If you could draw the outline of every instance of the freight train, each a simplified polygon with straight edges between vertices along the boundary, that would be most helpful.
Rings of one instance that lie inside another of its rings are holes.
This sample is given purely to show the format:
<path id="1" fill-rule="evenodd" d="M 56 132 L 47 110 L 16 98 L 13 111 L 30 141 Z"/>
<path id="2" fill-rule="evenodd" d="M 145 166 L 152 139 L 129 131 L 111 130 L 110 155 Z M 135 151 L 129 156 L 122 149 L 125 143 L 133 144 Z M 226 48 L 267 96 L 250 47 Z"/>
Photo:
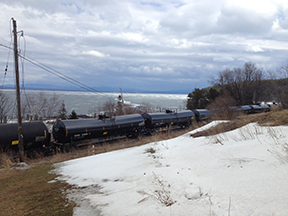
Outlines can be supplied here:
<path id="1" fill-rule="evenodd" d="M 177 126 L 180 127 L 188 127 L 192 122 L 194 116 L 194 112 L 190 110 L 186 110 L 175 113 L 171 112 L 161 113 L 154 113 L 134 114 L 110 117 L 101 116 L 103 118 L 95 119 L 65 120 L 60 120 L 56 121 L 53 127 L 52 131 L 55 142 L 55 144 L 60 146 L 68 143 L 72 145 L 79 143 L 83 140 L 98 139 L 104 139 L 108 137 L 118 137 L 123 136 L 135 138 L 140 134 L 150 134 L 154 131 L 160 128 L 168 127 L 172 126 L 173 127 Z"/>
<path id="2" fill-rule="evenodd" d="M 38 150 L 39 151 L 49 152 L 49 148 L 69 146 L 76 146 L 84 140 L 97 139 L 104 139 L 108 137 L 116 138 L 120 136 L 136 137 L 140 134 L 150 134 L 157 129 L 170 126 L 187 127 L 191 124 L 194 117 L 198 120 L 207 118 L 208 111 L 201 110 L 197 111 L 186 110 L 175 113 L 176 112 L 154 113 L 134 114 L 108 117 L 103 115 L 98 118 L 66 120 L 59 120 L 54 123 L 52 130 L 52 134 L 49 133 L 46 125 L 40 121 L 24 122 L 23 125 L 24 149 L 26 152 Z M 18 125 L 15 123 L 11 124 L 0 124 L 0 148 L 3 152 L 9 149 L 17 149 L 18 145 Z M 51 135 L 53 135 L 53 140 L 51 139 Z"/>
<path id="3" fill-rule="evenodd" d="M 194 118 L 196 122 L 209 119 L 213 113 L 205 109 L 198 109 L 194 110 L 186 110 L 178 112 L 167 111 L 164 113 L 154 113 L 134 114 L 109 117 L 103 115 L 98 118 L 67 120 L 59 120 L 54 123 L 52 130 L 53 141 L 47 127 L 42 121 L 23 122 L 24 149 L 26 152 L 41 151 L 46 153 L 51 151 L 51 148 L 69 146 L 76 146 L 84 140 L 97 139 L 104 139 L 108 137 L 116 138 L 120 136 L 136 137 L 140 134 L 150 134 L 157 129 L 177 126 L 183 128 L 190 126 Z M 5 151 L 8 149 L 17 149 L 18 145 L 18 124 L 0 124 L 0 150 Z M 270 107 L 264 106 L 254 106 L 243 106 L 236 109 L 239 111 L 243 111 L 248 114 L 263 111 L 268 111 Z"/>

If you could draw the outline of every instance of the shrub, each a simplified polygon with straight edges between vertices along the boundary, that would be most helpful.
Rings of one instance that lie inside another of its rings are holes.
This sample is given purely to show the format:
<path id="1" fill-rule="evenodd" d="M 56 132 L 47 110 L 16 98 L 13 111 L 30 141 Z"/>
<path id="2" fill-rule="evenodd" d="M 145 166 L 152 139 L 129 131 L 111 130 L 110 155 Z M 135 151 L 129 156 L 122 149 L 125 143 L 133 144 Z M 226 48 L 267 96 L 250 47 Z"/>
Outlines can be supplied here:
<path id="1" fill-rule="evenodd" d="M 214 114 L 214 116 L 213 114 L 214 119 L 229 120 L 231 120 L 235 118 L 237 114 L 235 110 L 230 108 L 234 106 L 235 106 L 236 102 L 235 101 L 232 97 L 227 94 L 225 94 L 223 95 L 218 97 L 207 107 L 209 110 L 213 110 Z"/>

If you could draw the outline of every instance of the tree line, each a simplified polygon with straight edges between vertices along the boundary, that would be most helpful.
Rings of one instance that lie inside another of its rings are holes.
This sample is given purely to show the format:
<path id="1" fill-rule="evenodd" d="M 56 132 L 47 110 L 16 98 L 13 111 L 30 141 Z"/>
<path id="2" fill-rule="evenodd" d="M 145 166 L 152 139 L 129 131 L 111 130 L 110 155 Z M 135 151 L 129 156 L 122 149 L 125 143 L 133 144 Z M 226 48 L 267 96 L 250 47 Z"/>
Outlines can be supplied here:
<path id="1" fill-rule="evenodd" d="M 56 119 L 76 119 L 79 117 L 74 109 L 68 116 L 64 101 L 60 101 L 58 96 L 54 93 L 51 97 L 47 97 L 44 92 L 40 92 L 36 95 L 30 95 L 25 93 L 22 95 L 21 106 L 21 114 L 23 119 L 31 121 L 33 120 Z M 103 104 L 98 104 L 93 108 L 91 108 L 89 112 L 93 115 L 89 116 L 95 118 L 104 113 L 108 116 L 114 116 L 118 115 L 139 113 L 150 112 L 155 112 L 155 109 L 161 109 L 157 107 L 154 109 L 150 103 L 143 103 L 139 106 L 135 107 L 122 103 L 122 99 L 119 95 L 118 101 L 110 99 L 106 100 Z M 7 123 L 11 119 L 18 117 L 13 116 L 13 109 L 16 113 L 16 102 L 11 100 L 5 93 L 5 92 L 0 90 L 0 124 Z"/>
<path id="2" fill-rule="evenodd" d="M 186 104 L 187 109 L 195 109 L 210 108 L 212 103 L 217 103 L 217 100 L 224 102 L 226 97 L 226 104 L 229 100 L 229 106 L 235 106 L 257 104 L 263 102 L 269 102 L 273 101 L 281 104 L 284 108 L 288 108 L 288 61 L 275 71 L 265 71 L 262 69 L 257 67 L 255 63 L 251 62 L 246 62 L 242 68 L 226 69 L 218 73 L 217 77 L 210 80 L 212 87 L 205 88 L 203 89 L 195 88 L 194 91 L 188 94 L 187 105 Z"/>
<path id="3" fill-rule="evenodd" d="M 22 97 L 21 109 L 21 113 L 23 120 L 39 120 L 56 118 L 63 119 L 69 118 L 73 119 L 78 117 L 74 109 L 68 117 L 66 109 L 64 101 L 60 101 L 58 97 L 55 93 L 51 97 L 47 97 L 44 92 L 39 92 L 39 95 L 30 95 L 25 93 Z M 0 124 L 6 123 L 13 118 L 13 115 L 16 110 L 16 102 L 11 100 L 5 93 L 4 91 L 0 90 Z"/>

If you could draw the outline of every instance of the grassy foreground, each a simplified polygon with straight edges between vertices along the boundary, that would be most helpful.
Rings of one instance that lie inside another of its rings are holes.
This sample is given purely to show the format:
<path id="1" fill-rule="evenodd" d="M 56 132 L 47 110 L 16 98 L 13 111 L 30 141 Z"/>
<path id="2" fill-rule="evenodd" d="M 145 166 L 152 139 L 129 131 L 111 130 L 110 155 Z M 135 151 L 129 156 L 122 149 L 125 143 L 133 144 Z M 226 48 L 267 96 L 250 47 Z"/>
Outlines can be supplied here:
<path id="1" fill-rule="evenodd" d="M 40 163 L 31 165 L 31 169 L 27 170 L 4 169 L 0 171 L 0 189 L 1 193 L 0 200 L 0 215 L 10 216 L 22 216 L 27 215 L 31 216 L 48 215 L 72 215 L 74 204 L 67 201 L 64 193 L 60 192 L 65 190 L 65 188 L 70 187 L 68 184 L 59 181 L 51 183 L 47 183 L 55 178 L 57 176 L 48 172 L 53 168 L 51 163 Z"/>
<path id="2" fill-rule="evenodd" d="M 65 192 L 73 187 L 64 182 L 57 181 L 53 181 L 57 176 L 49 171 L 54 169 L 53 164 L 71 159 L 78 158 L 125 148 L 142 145 L 150 142 L 157 141 L 178 136 L 188 131 L 188 129 L 175 132 L 168 133 L 159 133 L 158 135 L 147 137 L 140 137 L 137 139 L 126 139 L 112 143 L 107 143 L 97 146 L 89 146 L 85 148 L 65 153 L 58 153 L 50 157 L 40 158 L 32 160 L 28 158 L 24 161 L 32 168 L 28 170 L 23 170 L 9 169 L 17 160 L 12 162 L 7 154 L 0 153 L 0 189 L 1 193 L 0 198 L 0 216 L 17 216 L 62 215 L 72 215 L 75 204 L 66 199 Z M 48 183 L 50 180 L 53 183 Z"/>
<path id="3" fill-rule="evenodd" d="M 7 155 L 0 153 L 0 216 L 18 216 L 58 215 L 72 215 L 75 204 L 67 200 L 65 192 L 72 187 L 64 182 L 59 181 L 48 183 L 49 181 L 54 180 L 57 176 L 50 172 L 53 168 L 54 163 L 95 154 L 141 145 L 151 142 L 156 142 L 161 140 L 178 136 L 187 132 L 189 130 L 182 130 L 177 132 L 165 133 L 160 133 L 157 135 L 149 137 L 139 137 L 139 139 L 127 139 L 111 144 L 111 143 L 93 147 L 89 146 L 84 149 L 63 154 L 57 154 L 51 157 L 34 160 L 27 160 L 26 162 L 32 168 L 29 170 L 22 170 L 8 169 L 13 163 L 8 159 Z M 220 133 L 238 128 L 251 122 L 258 122 L 264 125 L 288 125 L 288 110 L 280 111 L 276 110 L 268 113 L 264 113 L 253 115 L 247 115 L 239 116 L 228 123 L 222 124 L 207 131 L 195 134 L 195 136 L 205 136 Z"/>

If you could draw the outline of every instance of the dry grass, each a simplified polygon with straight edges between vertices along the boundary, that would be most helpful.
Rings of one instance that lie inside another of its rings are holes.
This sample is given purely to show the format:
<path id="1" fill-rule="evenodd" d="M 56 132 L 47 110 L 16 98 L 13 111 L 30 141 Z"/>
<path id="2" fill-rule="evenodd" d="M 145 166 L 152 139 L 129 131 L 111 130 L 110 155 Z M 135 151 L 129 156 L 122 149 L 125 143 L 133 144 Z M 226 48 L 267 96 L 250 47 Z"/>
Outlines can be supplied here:
<path id="1" fill-rule="evenodd" d="M 190 135 L 194 137 L 207 136 L 213 135 L 236 129 L 241 127 L 249 123 L 253 122 L 257 122 L 261 125 L 266 126 L 288 125 L 288 110 L 280 110 L 275 108 L 269 112 L 250 115 L 246 115 L 244 114 L 237 117 L 229 122 L 220 124 L 215 127 L 211 128 L 207 130 Z"/>
<path id="2" fill-rule="evenodd" d="M 0 169 L 10 167 L 14 164 L 12 159 L 10 158 L 12 157 L 8 155 L 10 154 L 4 153 L 0 153 Z"/>
<path id="3" fill-rule="evenodd" d="M 0 170 L 0 192 L 1 190 L 0 203 L 1 215 L 10 216 L 8 215 L 14 216 L 37 215 L 72 215 L 74 204 L 72 203 L 68 203 L 64 195 L 61 191 L 65 190 L 65 188 L 70 186 L 65 183 L 61 182 L 48 183 L 48 181 L 55 179 L 56 175 L 54 174 L 48 174 L 52 167 L 52 163 L 39 163 L 37 164 L 32 164 L 30 170 L 25 170 L 5 169 Z"/>
<path id="4" fill-rule="evenodd" d="M 258 121 L 258 122 L 263 125 L 266 124 L 268 125 L 269 123 L 270 125 L 271 126 L 288 125 L 288 110 L 282 110 L 277 108 L 273 108 L 271 112 L 265 113 L 264 112 L 262 116 L 261 114 L 261 118 Z"/>
<path id="5" fill-rule="evenodd" d="M 80 147 L 76 149 L 74 148 L 69 151 L 70 152 L 61 153 L 60 149 L 58 149 L 56 154 L 46 157 L 42 157 L 32 158 L 25 157 L 25 162 L 29 164 L 34 164 L 46 162 L 47 163 L 56 163 L 64 161 L 88 156 L 107 152 L 112 151 L 138 146 L 152 142 L 155 142 L 176 137 L 188 132 L 190 130 L 188 129 L 175 130 L 171 130 L 170 133 L 166 132 L 165 130 L 156 134 L 152 136 L 139 136 L 137 139 L 125 138 L 109 142 L 105 142 L 100 144 L 94 144 L 90 143 L 86 146 Z M 7 168 L 16 163 L 20 160 L 11 154 L 0 153 L 0 169 Z"/>

